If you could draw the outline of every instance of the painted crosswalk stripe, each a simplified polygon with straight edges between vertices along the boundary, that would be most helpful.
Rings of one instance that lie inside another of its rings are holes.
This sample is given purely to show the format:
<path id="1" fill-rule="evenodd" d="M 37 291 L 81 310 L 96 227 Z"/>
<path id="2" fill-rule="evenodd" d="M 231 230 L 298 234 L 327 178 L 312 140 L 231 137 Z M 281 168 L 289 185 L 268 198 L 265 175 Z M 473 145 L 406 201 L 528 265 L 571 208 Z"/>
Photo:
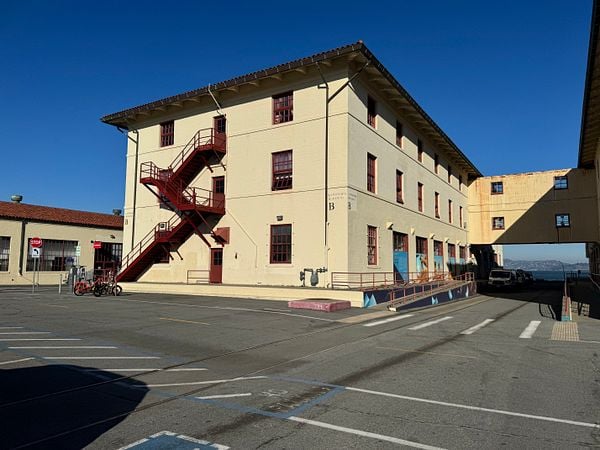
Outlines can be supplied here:
<path id="1" fill-rule="evenodd" d="M 2 326 L 1 325 L 0 330 L 13 329 L 23 329 L 23 327 L 17 326 Z"/>
<path id="2" fill-rule="evenodd" d="M 520 334 L 519 338 L 528 339 L 532 338 L 533 335 L 536 331 L 538 327 L 541 323 L 541 321 L 531 321 L 524 331 Z"/>
<path id="3" fill-rule="evenodd" d="M 390 318 L 372 322 L 362 325 L 366 327 L 371 327 L 376 326 L 395 321 L 411 317 L 414 315 L 412 314 L 405 314 L 403 315 L 397 316 Z"/>
<path id="4" fill-rule="evenodd" d="M 83 339 L 78 338 L 0 338 L 0 342 L 5 342 L 26 341 L 79 341 Z"/>
<path id="5" fill-rule="evenodd" d="M 428 327 L 447 320 L 452 319 L 452 316 L 447 316 L 439 319 L 428 322 L 423 323 L 419 325 L 409 328 L 409 330 L 417 330 Z"/>
<path id="6" fill-rule="evenodd" d="M 494 319 L 487 319 L 482 322 L 461 332 L 461 334 L 466 335 L 470 335 L 494 321 Z"/>
<path id="7" fill-rule="evenodd" d="M 0 332 L 0 335 L 33 335 L 48 334 L 52 334 L 49 332 L 27 332 L 19 331 L 15 331 L 13 332 Z"/>
<path id="8" fill-rule="evenodd" d="M 92 369 L 84 369 L 84 371 L 89 372 L 100 372 L 104 371 L 111 372 L 136 372 L 155 371 L 176 372 L 199 371 L 205 371 L 209 369 L 203 368 L 176 369 L 149 368 L 94 368 Z"/>
<path id="9" fill-rule="evenodd" d="M 146 356 L 137 356 L 133 357 L 125 356 L 109 356 L 87 357 L 82 357 L 60 356 L 54 356 L 52 357 L 43 357 L 43 359 L 52 360 L 111 360 L 115 359 L 128 360 L 132 360 L 155 359 L 160 359 L 160 357 Z"/>

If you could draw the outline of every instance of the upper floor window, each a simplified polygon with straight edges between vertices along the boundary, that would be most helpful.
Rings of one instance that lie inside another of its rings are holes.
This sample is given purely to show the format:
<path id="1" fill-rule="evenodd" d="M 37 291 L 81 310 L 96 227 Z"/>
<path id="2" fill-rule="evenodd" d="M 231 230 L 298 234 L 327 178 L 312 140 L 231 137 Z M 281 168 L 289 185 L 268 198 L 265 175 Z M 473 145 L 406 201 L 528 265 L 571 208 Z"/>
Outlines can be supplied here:
<path id="1" fill-rule="evenodd" d="M 423 201 L 423 185 L 422 183 L 418 183 L 417 185 L 418 201 L 418 208 L 419 212 L 423 212 L 424 208 Z"/>
<path id="2" fill-rule="evenodd" d="M 451 165 L 448 165 L 448 177 L 447 179 L 449 184 L 451 184 L 452 170 L 452 169 Z"/>
<path id="3" fill-rule="evenodd" d="M 374 155 L 367 153 L 367 189 L 369 192 L 376 193 L 376 158 Z"/>
<path id="4" fill-rule="evenodd" d="M 403 134 L 403 124 L 398 121 L 396 121 L 396 145 L 401 148 L 402 148 Z"/>
<path id="5" fill-rule="evenodd" d="M 461 206 L 459 206 L 459 227 L 464 227 L 463 218 L 463 207 Z"/>
<path id="6" fill-rule="evenodd" d="M 439 193 L 435 192 L 435 216 L 436 218 L 440 218 L 440 212 L 439 201 L 440 197 Z"/>
<path id="7" fill-rule="evenodd" d="M 292 189 L 292 171 L 293 167 L 292 154 L 292 150 L 286 150 L 288 151 L 277 152 L 272 154 L 272 190 L 277 190 Z"/>
<path id="8" fill-rule="evenodd" d="M 437 175 L 439 172 L 439 156 L 438 154 L 434 154 L 434 170 Z"/>
<path id="9" fill-rule="evenodd" d="M 564 176 L 555 176 L 554 179 L 554 188 L 555 190 L 559 190 L 568 189 L 568 179 L 566 175 Z"/>
<path id="10" fill-rule="evenodd" d="M 0 236 L 0 272 L 4 271 L 8 271 L 9 264 L 10 246 L 10 237 Z"/>
<path id="11" fill-rule="evenodd" d="M 570 227 L 570 214 L 556 214 L 555 217 L 555 224 L 557 228 Z"/>
<path id="12" fill-rule="evenodd" d="M 450 224 L 454 223 L 453 222 L 453 204 L 452 200 L 448 200 L 448 219 Z"/>
<path id="13" fill-rule="evenodd" d="M 404 202 L 403 195 L 403 173 L 397 169 L 396 174 L 396 200 L 399 204 Z"/>
<path id="14" fill-rule="evenodd" d="M 174 122 L 172 119 L 171 121 L 160 123 L 160 146 L 162 147 L 166 146 L 170 146 L 174 144 Z"/>
<path id="15" fill-rule="evenodd" d="M 273 124 L 285 123 L 293 120 L 293 92 L 287 92 L 273 96 Z"/>
<path id="16" fill-rule="evenodd" d="M 491 194 L 503 194 L 503 182 L 491 182 Z"/>
<path id="17" fill-rule="evenodd" d="M 270 254 L 270 264 L 290 264 L 292 261 L 292 224 L 285 224 L 283 225 L 271 225 Z"/>
<path id="18" fill-rule="evenodd" d="M 492 229 L 495 230 L 501 230 L 505 229 L 505 224 L 504 217 L 493 217 L 492 220 Z"/>
<path id="19" fill-rule="evenodd" d="M 419 162 L 423 162 L 423 151 L 424 153 L 423 147 L 423 143 L 419 138 L 417 141 L 417 157 Z"/>
<path id="20" fill-rule="evenodd" d="M 368 260 L 368 265 L 377 265 L 377 227 L 372 226 L 368 226 L 367 246 Z"/>
<path id="21" fill-rule="evenodd" d="M 372 97 L 368 96 L 367 103 L 367 122 L 371 127 L 375 128 L 376 126 L 376 119 L 377 113 L 376 102 Z"/>

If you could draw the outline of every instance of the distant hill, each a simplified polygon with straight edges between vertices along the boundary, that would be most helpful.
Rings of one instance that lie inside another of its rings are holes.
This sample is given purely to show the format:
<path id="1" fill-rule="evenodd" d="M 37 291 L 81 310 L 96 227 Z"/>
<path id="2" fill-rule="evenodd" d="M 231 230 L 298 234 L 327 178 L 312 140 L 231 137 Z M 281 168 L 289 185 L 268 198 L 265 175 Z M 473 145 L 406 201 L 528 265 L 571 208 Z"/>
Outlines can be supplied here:
<path id="1" fill-rule="evenodd" d="M 575 271 L 580 270 L 585 271 L 589 270 L 589 266 L 587 262 L 569 263 L 563 263 L 557 260 L 513 260 L 506 258 L 504 260 L 504 268 L 509 269 L 521 269 L 529 271 L 562 271 L 564 266 L 564 271 Z"/>

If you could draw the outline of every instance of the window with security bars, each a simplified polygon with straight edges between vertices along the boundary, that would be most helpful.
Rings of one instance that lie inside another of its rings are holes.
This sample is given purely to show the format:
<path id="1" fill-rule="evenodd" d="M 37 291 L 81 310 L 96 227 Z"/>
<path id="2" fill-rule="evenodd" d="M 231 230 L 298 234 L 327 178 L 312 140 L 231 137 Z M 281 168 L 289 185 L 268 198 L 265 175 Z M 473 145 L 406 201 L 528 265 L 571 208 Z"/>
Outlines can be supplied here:
<path id="1" fill-rule="evenodd" d="M 4 272 L 8 271 L 9 264 L 10 248 L 10 237 L 0 236 L 0 272 Z"/>
<path id="2" fill-rule="evenodd" d="M 278 124 L 293 121 L 293 92 L 288 92 L 279 94 L 272 97 L 273 101 L 273 124 Z"/>
<path id="3" fill-rule="evenodd" d="M 374 155 L 367 153 L 367 189 L 369 192 L 376 193 L 376 159 L 377 159 Z"/>
<path id="4" fill-rule="evenodd" d="M 427 238 L 417 236 L 416 239 L 416 253 L 421 254 L 427 254 L 428 249 L 427 242 Z"/>
<path id="5" fill-rule="evenodd" d="M 555 224 L 557 228 L 563 228 L 570 227 L 570 215 L 568 214 L 556 214 L 555 217 Z"/>
<path id="6" fill-rule="evenodd" d="M 368 226 L 367 247 L 368 261 L 368 265 L 377 265 L 377 227 L 372 226 Z"/>
<path id="7" fill-rule="evenodd" d="M 170 146 L 174 144 L 174 121 L 170 121 L 161 123 L 160 126 L 160 147 Z"/>
<path id="8" fill-rule="evenodd" d="M 465 260 L 465 262 L 467 258 L 467 254 L 466 247 L 464 246 L 460 246 L 459 249 L 459 255 L 460 259 Z"/>
<path id="9" fill-rule="evenodd" d="M 393 247 L 394 251 L 399 251 L 408 252 L 408 235 L 404 233 L 397 232 L 393 232 Z"/>
<path id="10" fill-rule="evenodd" d="M 369 96 L 367 102 L 367 122 L 371 127 L 375 128 L 376 126 L 376 121 L 377 111 L 376 102 L 373 98 Z"/>
<path id="11" fill-rule="evenodd" d="M 94 256 L 94 269 L 107 270 L 112 270 L 114 273 L 120 267 L 122 256 L 122 243 L 101 242 L 101 248 L 95 249 Z"/>
<path id="12" fill-rule="evenodd" d="M 396 201 L 399 203 L 404 203 L 403 190 L 403 173 L 397 169 L 396 174 Z"/>
<path id="13" fill-rule="evenodd" d="M 288 264 L 292 262 L 292 224 L 286 224 L 284 225 L 271 225 L 270 252 L 270 264 Z"/>
<path id="14" fill-rule="evenodd" d="M 448 244 L 448 257 L 451 258 L 456 258 L 456 248 L 455 244 Z"/>
<path id="15" fill-rule="evenodd" d="M 293 168 L 292 154 L 292 150 L 277 152 L 272 154 L 272 190 L 283 190 L 292 188 L 292 184 L 293 176 L 292 172 Z"/>
<path id="16" fill-rule="evenodd" d="M 76 257 L 76 248 L 78 245 L 78 241 L 73 241 L 53 240 L 43 238 L 43 246 L 40 250 L 39 265 L 39 271 L 66 271 L 74 264 Z M 26 266 L 26 271 L 33 271 L 34 267 L 34 258 L 31 257 L 31 253 L 29 251 Z M 30 244 L 28 242 L 28 248 L 31 248 Z"/>
<path id="17" fill-rule="evenodd" d="M 568 180 L 567 176 L 555 176 L 554 179 L 554 189 L 557 190 L 561 190 L 568 189 Z"/>
<path id="18" fill-rule="evenodd" d="M 504 217 L 493 217 L 492 220 L 492 229 L 497 230 L 502 230 L 505 228 L 505 224 Z"/>

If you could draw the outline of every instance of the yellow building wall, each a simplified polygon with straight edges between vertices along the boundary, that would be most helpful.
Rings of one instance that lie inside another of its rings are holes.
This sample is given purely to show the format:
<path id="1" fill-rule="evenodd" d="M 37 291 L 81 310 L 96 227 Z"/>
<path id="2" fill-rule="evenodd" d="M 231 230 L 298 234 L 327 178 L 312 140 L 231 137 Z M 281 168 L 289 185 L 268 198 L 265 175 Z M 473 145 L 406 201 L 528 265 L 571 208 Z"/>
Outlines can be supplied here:
<path id="1" fill-rule="evenodd" d="M 563 169 L 547 171 L 477 178 L 469 187 L 469 209 L 470 241 L 475 244 L 574 243 L 597 242 L 599 238 L 597 207 L 598 207 L 596 171 L 581 169 Z M 570 228 L 555 228 L 555 214 L 570 214 Z M 568 176 L 568 189 L 554 190 L 554 176 Z M 492 230 L 492 221 L 494 217 L 504 217 L 505 226 L 503 230 Z M 504 194 L 491 194 L 491 182 L 503 182 Z"/>
<path id="2" fill-rule="evenodd" d="M 94 253 L 92 241 L 97 241 L 115 243 L 121 243 L 123 238 L 123 230 L 106 229 L 49 223 L 26 222 L 23 236 L 22 229 L 22 220 L 8 220 L 0 219 L 0 236 L 10 237 L 10 250 L 8 271 L 4 272 L 0 271 L 0 285 L 23 284 L 31 284 L 33 280 L 33 272 L 27 270 L 27 258 L 29 253 L 28 240 L 33 237 L 39 237 L 45 239 L 77 241 L 81 248 L 81 256 L 75 259 L 74 264 L 85 266 L 89 270 L 93 269 Z M 67 272 L 49 271 L 39 272 L 38 284 L 53 284 L 58 285 L 59 279 L 66 278 Z M 19 273 L 19 260 L 21 249 L 23 254 L 22 266 L 23 272 Z"/>

